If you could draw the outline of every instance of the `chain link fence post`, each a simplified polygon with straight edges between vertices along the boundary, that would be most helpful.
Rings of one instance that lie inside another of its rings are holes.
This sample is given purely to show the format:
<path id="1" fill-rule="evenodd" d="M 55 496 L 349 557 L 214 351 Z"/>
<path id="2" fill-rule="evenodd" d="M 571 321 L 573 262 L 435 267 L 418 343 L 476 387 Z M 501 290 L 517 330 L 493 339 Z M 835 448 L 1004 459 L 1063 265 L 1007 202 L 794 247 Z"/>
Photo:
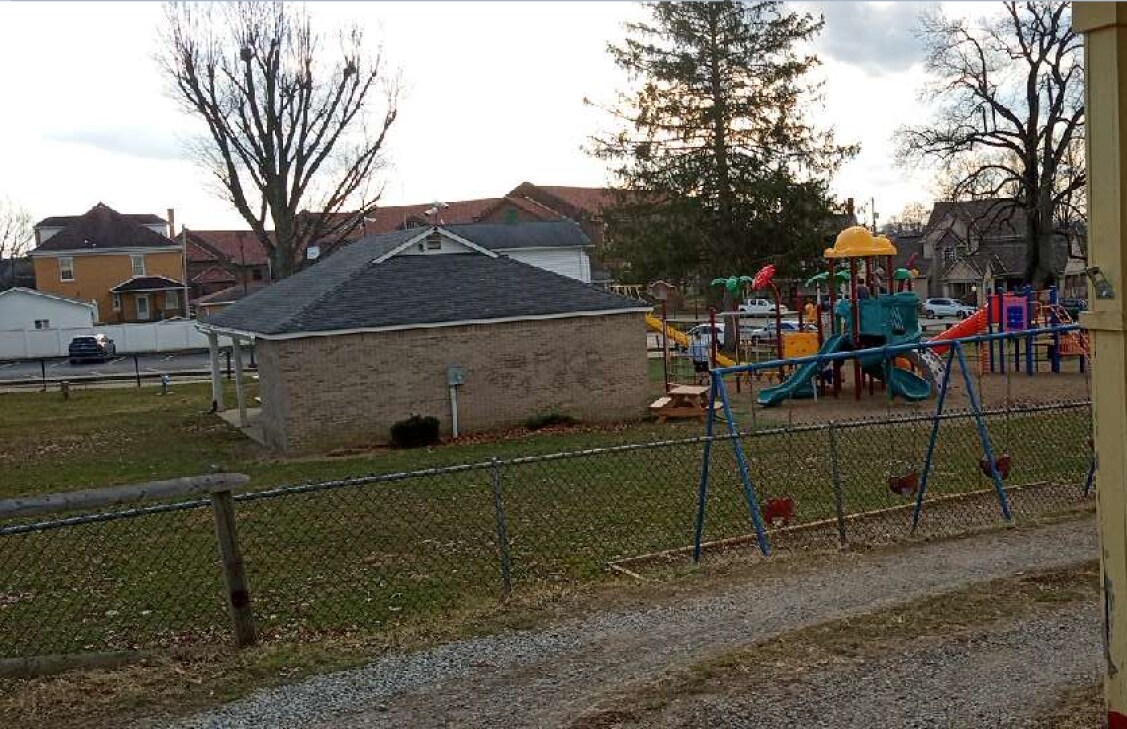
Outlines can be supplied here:
<path id="1" fill-rule="evenodd" d="M 831 465 L 831 479 L 834 496 L 835 514 L 840 547 L 844 549 L 847 545 L 844 499 L 840 473 L 840 466 L 838 440 L 838 431 L 836 421 L 830 420 L 828 429 L 829 437 Z"/>
<path id="2" fill-rule="evenodd" d="M 216 489 L 210 495 L 215 519 L 216 533 L 222 568 L 227 588 L 227 602 L 230 610 L 237 646 L 241 648 L 253 645 L 257 642 L 256 631 L 244 566 L 238 543 L 233 495 L 230 489 Z"/>
<path id="3" fill-rule="evenodd" d="M 507 532 L 507 523 L 502 494 L 502 467 L 500 461 L 493 456 L 490 472 L 491 488 L 495 515 L 502 582 L 505 596 L 508 597 L 511 593 L 511 559 L 510 544 Z"/>

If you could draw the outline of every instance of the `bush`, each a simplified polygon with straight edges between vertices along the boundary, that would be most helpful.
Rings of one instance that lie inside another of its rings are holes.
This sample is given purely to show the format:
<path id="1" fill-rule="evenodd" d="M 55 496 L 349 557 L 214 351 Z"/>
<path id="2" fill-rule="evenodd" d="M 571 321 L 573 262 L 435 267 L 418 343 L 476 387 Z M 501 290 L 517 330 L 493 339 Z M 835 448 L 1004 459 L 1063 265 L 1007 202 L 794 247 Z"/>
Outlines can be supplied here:
<path id="1" fill-rule="evenodd" d="M 428 416 L 413 415 L 408 418 L 397 422 L 392 425 L 390 432 L 392 444 L 396 447 L 403 448 L 416 448 L 439 443 L 439 421 L 436 417 Z"/>
<path id="2" fill-rule="evenodd" d="M 530 430 L 536 431 L 550 426 L 559 425 L 567 426 L 574 425 L 577 421 L 571 416 L 561 413 L 552 412 L 533 416 L 525 421 L 525 427 Z"/>

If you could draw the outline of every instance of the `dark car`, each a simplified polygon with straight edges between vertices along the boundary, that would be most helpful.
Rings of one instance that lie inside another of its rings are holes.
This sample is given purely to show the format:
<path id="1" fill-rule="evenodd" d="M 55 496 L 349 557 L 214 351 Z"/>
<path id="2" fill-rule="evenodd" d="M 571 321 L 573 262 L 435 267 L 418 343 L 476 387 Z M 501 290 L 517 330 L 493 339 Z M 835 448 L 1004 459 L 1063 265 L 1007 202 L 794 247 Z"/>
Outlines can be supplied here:
<path id="1" fill-rule="evenodd" d="M 102 334 L 77 336 L 73 338 L 69 345 L 68 354 L 70 364 L 93 361 L 98 362 L 105 362 L 116 354 L 116 348 L 113 340 Z"/>

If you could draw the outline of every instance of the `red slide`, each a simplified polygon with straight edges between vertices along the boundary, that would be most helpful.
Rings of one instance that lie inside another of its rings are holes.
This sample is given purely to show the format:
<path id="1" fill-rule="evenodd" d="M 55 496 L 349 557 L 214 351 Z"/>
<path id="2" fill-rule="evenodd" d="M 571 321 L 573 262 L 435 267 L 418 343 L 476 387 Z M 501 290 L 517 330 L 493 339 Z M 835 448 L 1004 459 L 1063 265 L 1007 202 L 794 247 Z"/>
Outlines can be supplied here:
<path id="1" fill-rule="evenodd" d="M 986 326 L 986 308 L 982 307 L 974 314 L 960 321 L 948 329 L 929 339 L 929 341 L 946 341 L 974 335 L 983 332 Z M 935 354 L 940 355 L 946 353 L 947 347 L 942 346 L 931 348 Z"/>

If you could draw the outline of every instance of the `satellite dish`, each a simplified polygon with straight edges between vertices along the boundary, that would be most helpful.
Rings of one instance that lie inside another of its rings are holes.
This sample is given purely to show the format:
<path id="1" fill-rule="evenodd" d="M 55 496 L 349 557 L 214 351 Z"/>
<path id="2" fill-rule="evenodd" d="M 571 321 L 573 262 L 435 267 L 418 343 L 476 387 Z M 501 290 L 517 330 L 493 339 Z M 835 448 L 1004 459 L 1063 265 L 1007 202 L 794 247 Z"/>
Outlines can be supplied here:
<path id="1" fill-rule="evenodd" d="M 320 255 L 320 251 L 319 246 L 313 245 L 307 246 L 306 255 L 307 260 L 314 260 L 318 259 Z"/>

